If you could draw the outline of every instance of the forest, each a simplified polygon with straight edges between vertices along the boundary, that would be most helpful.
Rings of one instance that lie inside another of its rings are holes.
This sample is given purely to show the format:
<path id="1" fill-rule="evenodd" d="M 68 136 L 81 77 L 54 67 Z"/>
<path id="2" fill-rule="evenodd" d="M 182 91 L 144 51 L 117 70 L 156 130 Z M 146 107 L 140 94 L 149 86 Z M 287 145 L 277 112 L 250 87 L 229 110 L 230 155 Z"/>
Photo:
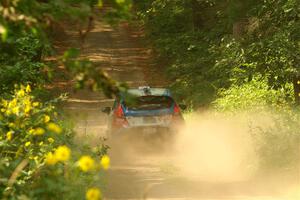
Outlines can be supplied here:
<path id="1" fill-rule="evenodd" d="M 186 104 L 189 112 L 201 112 L 201 110 L 211 110 L 231 116 L 237 113 L 263 113 L 274 123 L 266 128 L 252 126 L 254 140 L 256 144 L 256 152 L 259 156 L 259 171 L 278 171 L 293 172 L 299 168 L 300 122 L 300 0 L 294 0 L 102 0 L 1 0 L 0 7 L 0 133 L 0 199 L 67 199 L 79 199 L 96 200 L 101 198 L 101 192 L 103 172 L 110 167 L 110 159 L 107 155 L 108 145 L 93 148 L 77 144 L 74 139 L 76 135 L 70 122 L 60 108 L 64 95 L 56 97 L 49 88 L 59 74 L 58 70 L 61 65 L 75 82 L 75 89 L 88 88 L 95 92 L 103 92 L 108 98 L 127 88 L 126 84 L 115 81 L 103 71 L 93 67 L 93 61 L 80 58 L 80 50 L 75 48 L 68 49 L 61 55 L 54 49 L 56 38 L 64 22 L 78 24 L 78 33 L 84 37 L 90 31 L 88 25 L 95 10 L 101 10 L 106 6 L 111 6 L 111 11 L 104 18 L 111 23 L 128 22 L 142 29 L 148 45 L 154 53 L 156 62 L 160 63 L 167 78 L 170 83 L 170 87 L 178 102 Z"/>

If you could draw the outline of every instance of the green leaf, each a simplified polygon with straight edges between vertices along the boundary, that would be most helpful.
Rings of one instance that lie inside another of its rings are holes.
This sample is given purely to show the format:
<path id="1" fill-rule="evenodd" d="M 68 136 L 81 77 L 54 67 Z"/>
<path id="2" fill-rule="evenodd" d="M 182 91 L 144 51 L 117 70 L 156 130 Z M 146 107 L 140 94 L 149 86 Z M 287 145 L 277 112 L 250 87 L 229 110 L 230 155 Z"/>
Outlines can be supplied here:
<path id="1" fill-rule="evenodd" d="M 80 52 L 79 49 L 73 48 L 71 48 L 65 52 L 63 57 L 66 59 L 74 58 L 78 57 Z"/>

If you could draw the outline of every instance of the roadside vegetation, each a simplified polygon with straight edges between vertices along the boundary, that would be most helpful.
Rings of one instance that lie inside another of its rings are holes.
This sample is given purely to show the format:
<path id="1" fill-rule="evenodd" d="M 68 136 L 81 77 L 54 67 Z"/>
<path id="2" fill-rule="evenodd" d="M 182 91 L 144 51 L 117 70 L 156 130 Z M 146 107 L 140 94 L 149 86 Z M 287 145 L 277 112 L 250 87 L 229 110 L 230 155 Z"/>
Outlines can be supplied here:
<path id="1" fill-rule="evenodd" d="M 69 49 L 62 55 L 58 55 L 54 46 L 58 30 L 63 32 L 63 22 L 79 24 L 77 33 L 85 33 L 92 15 L 92 10 L 103 6 L 102 1 L 86 0 L 55 0 L 51 1 L 27 0 L 2 0 L 0 4 L 0 145 L 0 199 L 81 199 L 96 200 L 102 197 L 101 190 L 103 173 L 109 166 L 110 160 L 107 154 L 108 147 L 104 144 L 98 147 L 75 143 L 72 124 L 60 109 L 60 102 L 65 99 L 64 95 L 56 98 L 46 87 L 53 84 L 59 66 L 63 66 L 67 72 L 76 81 L 75 88 L 87 87 L 95 91 L 103 90 L 106 95 L 110 96 L 119 91 L 123 87 L 112 80 L 103 72 L 95 70 L 91 61 L 78 59 L 79 49 Z M 48 57 L 54 57 L 56 61 L 49 61 Z"/>
<path id="2" fill-rule="evenodd" d="M 145 29 L 145 33 L 159 60 L 165 63 L 165 71 L 172 84 L 173 93 L 182 101 L 195 110 L 202 109 L 211 109 L 226 113 L 230 115 L 243 112 L 250 113 L 267 113 L 268 118 L 272 118 L 272 125 L 266 129 L 262 126 L 249 128 L 255 142 L 257 154 L 260 158 L 260 169 L 265 171 L 278 170 L 295 170 L 299 167 L 300 123 L 299 103 L 300 97 L 300 15 L 300 2 L 296 0 L 269 0 L 265 1 L 255 0 L 233 0 L 227 1 L 205 0 L 137 0 L 133 2 L 138 17 Z M 249 116 L 249 125 L 255 118 Z"/>

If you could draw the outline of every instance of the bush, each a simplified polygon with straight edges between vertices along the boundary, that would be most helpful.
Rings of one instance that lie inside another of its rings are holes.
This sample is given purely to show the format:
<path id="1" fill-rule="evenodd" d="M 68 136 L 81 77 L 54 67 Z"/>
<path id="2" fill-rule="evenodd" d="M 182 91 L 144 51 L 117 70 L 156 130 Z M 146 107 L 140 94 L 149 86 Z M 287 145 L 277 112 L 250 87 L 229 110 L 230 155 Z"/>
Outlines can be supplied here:
<path id="1" fill-rule="evenodd" d="M 22 87 L 15 91 L 13 96 L 8 99 L 1 99 L 0 110 L 0 170 L 1 177 L 0 182 L 0 193 L 3 199 L 82 199 L 86 196 L 87 199 L 92 200 L 100 199 L 101 193 L 99 189 L 101 182 L 101 169 L 107 169 L 109 166 L 109 157 L 103 154 L 104 150 L 92 152 L 90 148 L 77 146 L 73 145 L 73 133 L 59 118 L 59 116 L 51 102 L 42 103 L 35 100 L 31 94 L 31 90 L 30 86 Z M 85 155 L 80 154 L 85 151 Z"/>
<path id="2" fill-rule="evenodd" d="M 251 81 L 241 85 L 232 85 L 228 90 L 222 90 L 219 94 L 220 97 L 213 103 L 215 108 L 220 111 L 239 111 L 252 110 L 252 111 L 265 109 L 269 107 L 272 109 L 283 109 L 288 107 L 293 102 L 292 95 L 292 85 L 287 85 L 285 89 L 283 88 L 278 90 L 270 89 L 266 81 L 257 79 Z"/>
<path id="3" fill-rule="evenodd" d="M 294 170 L 298 168 L 300 163 L 299 153 L 300 137 L 300 133 L 299 129 L 300 123 L 300 114 L 298 109 L 291 106 L 292 98 L 292 88 L 289 84 L 286 89 L 278 90 L 271 89 L 264 80 L 255 79 L 240 86 L 234 85 L 227 90 L 220 92 L 220 97 L 214 102 L 214 106 L 218 111 L 227 112 L 231 114 L 242 113 L 246 115 L 249 123 L 249 133 L 251 134 L 256 152 L 259 159 L 259 169 L 264 171 L 281 170 Z M 258 122 L 258 117 L 265 120 L 267 122 Z"/>

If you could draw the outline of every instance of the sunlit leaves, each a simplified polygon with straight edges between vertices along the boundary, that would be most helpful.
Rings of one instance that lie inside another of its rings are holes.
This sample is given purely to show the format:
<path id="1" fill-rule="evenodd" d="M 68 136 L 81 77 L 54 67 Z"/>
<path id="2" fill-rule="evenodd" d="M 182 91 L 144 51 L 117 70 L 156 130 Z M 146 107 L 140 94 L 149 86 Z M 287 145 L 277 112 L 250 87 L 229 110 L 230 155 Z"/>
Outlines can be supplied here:
<path id="1" fill-rule="evenodd" d="M 5 42 L 8 36 L 8 32 L 7 28 L 3 26 L 0 24 L 0 32 L 2 41 Z"/>
<path id="2" fill-rule="evenodd" d="M 103 0 L 98 0 L 97 6 L 100 8 L 104 7 L 103 6 Z"/>

